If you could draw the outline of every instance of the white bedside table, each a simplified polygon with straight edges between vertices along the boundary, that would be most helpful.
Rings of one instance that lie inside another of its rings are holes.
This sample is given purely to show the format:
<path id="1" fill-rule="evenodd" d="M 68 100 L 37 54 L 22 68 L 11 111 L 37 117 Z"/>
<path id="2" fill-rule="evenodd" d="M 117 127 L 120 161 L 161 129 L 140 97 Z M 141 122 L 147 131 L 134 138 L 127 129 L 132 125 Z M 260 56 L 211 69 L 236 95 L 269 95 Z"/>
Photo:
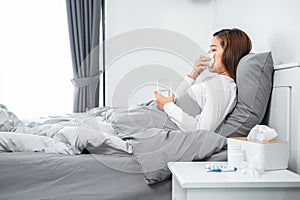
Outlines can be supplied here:
<path id="1" fill-rule="evenodd" d="M 249 200 L 271 200 L 300 200 L 300 176 L 288 170 L 283 170 L 269 171 L 261 174 L 259 178 L 250 177 L 237 172 L 206 172 L 205 167 L 208 162 L 172 162 L 167 165 L 172 173 L 172 200 Z"/>

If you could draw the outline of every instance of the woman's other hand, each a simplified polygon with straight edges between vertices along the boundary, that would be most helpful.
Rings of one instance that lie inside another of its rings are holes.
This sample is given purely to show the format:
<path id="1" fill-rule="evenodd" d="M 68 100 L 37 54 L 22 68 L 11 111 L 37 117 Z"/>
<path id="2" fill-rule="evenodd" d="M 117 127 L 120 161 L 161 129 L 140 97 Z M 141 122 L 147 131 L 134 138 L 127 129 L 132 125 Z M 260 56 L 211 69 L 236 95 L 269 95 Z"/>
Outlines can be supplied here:
<path id="1" fill-rule="evenodd" d="M 156 99 L 156 104 L 157 108 L 163 111 L 164 111 L 164 106 L 165 104 L 170 102 L 174 102 L 174 98 L 175 96 L 173 93 L 171 96 L 167 97 L 160 94 L 160 93 L 156 91 L 154 92 Z"/>

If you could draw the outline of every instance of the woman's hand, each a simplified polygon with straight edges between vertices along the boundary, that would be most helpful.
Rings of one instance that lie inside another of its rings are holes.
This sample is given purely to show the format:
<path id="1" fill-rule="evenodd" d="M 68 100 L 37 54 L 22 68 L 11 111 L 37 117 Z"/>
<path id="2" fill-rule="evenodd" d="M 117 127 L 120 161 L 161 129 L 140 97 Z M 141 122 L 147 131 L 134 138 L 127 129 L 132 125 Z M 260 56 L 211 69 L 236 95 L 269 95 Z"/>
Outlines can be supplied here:
<path id="1" fill-rule="evenodd" d="M 207 68 L 209 64 L 209 62 L 211 59 L 202 55 L 196 60 L 196 61 L 194 65 L 194 66 L 193 70 L 189 76 L 193 79 L 196 80 L 199 75 L 206 69 L 207 69 Z"/>
<path id="2" fill-rule="evenodd" d="M 156 91 L 154 92 L 156 99 L 156 104 L 157 108 L 163 111 L 164 111 L 164 105 L 167 103 L 172 102 L 174 101 L 174 97 L 175 97 L 173 93 L 171 96 L 167 97 L 160 94 L 160 93 Z"/>

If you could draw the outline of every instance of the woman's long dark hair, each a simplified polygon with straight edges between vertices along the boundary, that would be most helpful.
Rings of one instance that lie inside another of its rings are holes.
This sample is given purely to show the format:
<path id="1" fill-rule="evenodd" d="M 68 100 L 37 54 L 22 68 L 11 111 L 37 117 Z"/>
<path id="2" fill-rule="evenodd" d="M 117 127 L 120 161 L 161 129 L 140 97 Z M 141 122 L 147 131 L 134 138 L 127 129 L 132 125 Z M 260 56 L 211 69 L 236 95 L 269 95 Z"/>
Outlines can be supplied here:
<path id="1" fill-rule="evenodd" d="M 225 66 L 225 68 L 231 77 L 235 80 L 236 78 L 236 70 L 238 66 L 238 64 L 241 58 L 246 55 L 250 52 L 252 48 L 252 44 L 250 39 L 246 33 L 239 29 L 236 28 L 232 29 L 223 29 L 213 34 L 213 36 L 219 38 L 221 47 L 225 50 L 222 56 L 222 61 Z"/>

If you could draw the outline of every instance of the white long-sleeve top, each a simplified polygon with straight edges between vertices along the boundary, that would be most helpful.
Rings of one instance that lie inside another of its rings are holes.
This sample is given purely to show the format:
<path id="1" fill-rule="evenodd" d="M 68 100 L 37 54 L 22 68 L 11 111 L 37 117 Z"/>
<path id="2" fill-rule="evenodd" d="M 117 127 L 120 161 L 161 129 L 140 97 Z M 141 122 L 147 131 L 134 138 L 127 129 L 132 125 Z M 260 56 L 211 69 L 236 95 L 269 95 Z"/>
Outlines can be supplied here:
<path id="1" fill-rule="evenodd" d="M 199 83 L 195 83 L 195 80 L 191 79 L 190 77 L 186 76 L 183 81 L 178 87 L 175 92 L 175 98 L 179 99 L 184 95 L 188 95 L 198 104 L 202 111 L 194 116 L 189 115 L 173 102 L 168 103 L 164 105 L 164 110 L 172 121 L 177 124 L 180 129 L 186 131 L 192 131 L 196 130 L 203 129 L 210 131 L 214 131 L 221 123 L 225 118 L 228 113 L 231 112 L 235 105 L 236 101 L 236 85 L 233 79 L 227 76 L 221 75 L 217 75 L 207 80 Z"/>

